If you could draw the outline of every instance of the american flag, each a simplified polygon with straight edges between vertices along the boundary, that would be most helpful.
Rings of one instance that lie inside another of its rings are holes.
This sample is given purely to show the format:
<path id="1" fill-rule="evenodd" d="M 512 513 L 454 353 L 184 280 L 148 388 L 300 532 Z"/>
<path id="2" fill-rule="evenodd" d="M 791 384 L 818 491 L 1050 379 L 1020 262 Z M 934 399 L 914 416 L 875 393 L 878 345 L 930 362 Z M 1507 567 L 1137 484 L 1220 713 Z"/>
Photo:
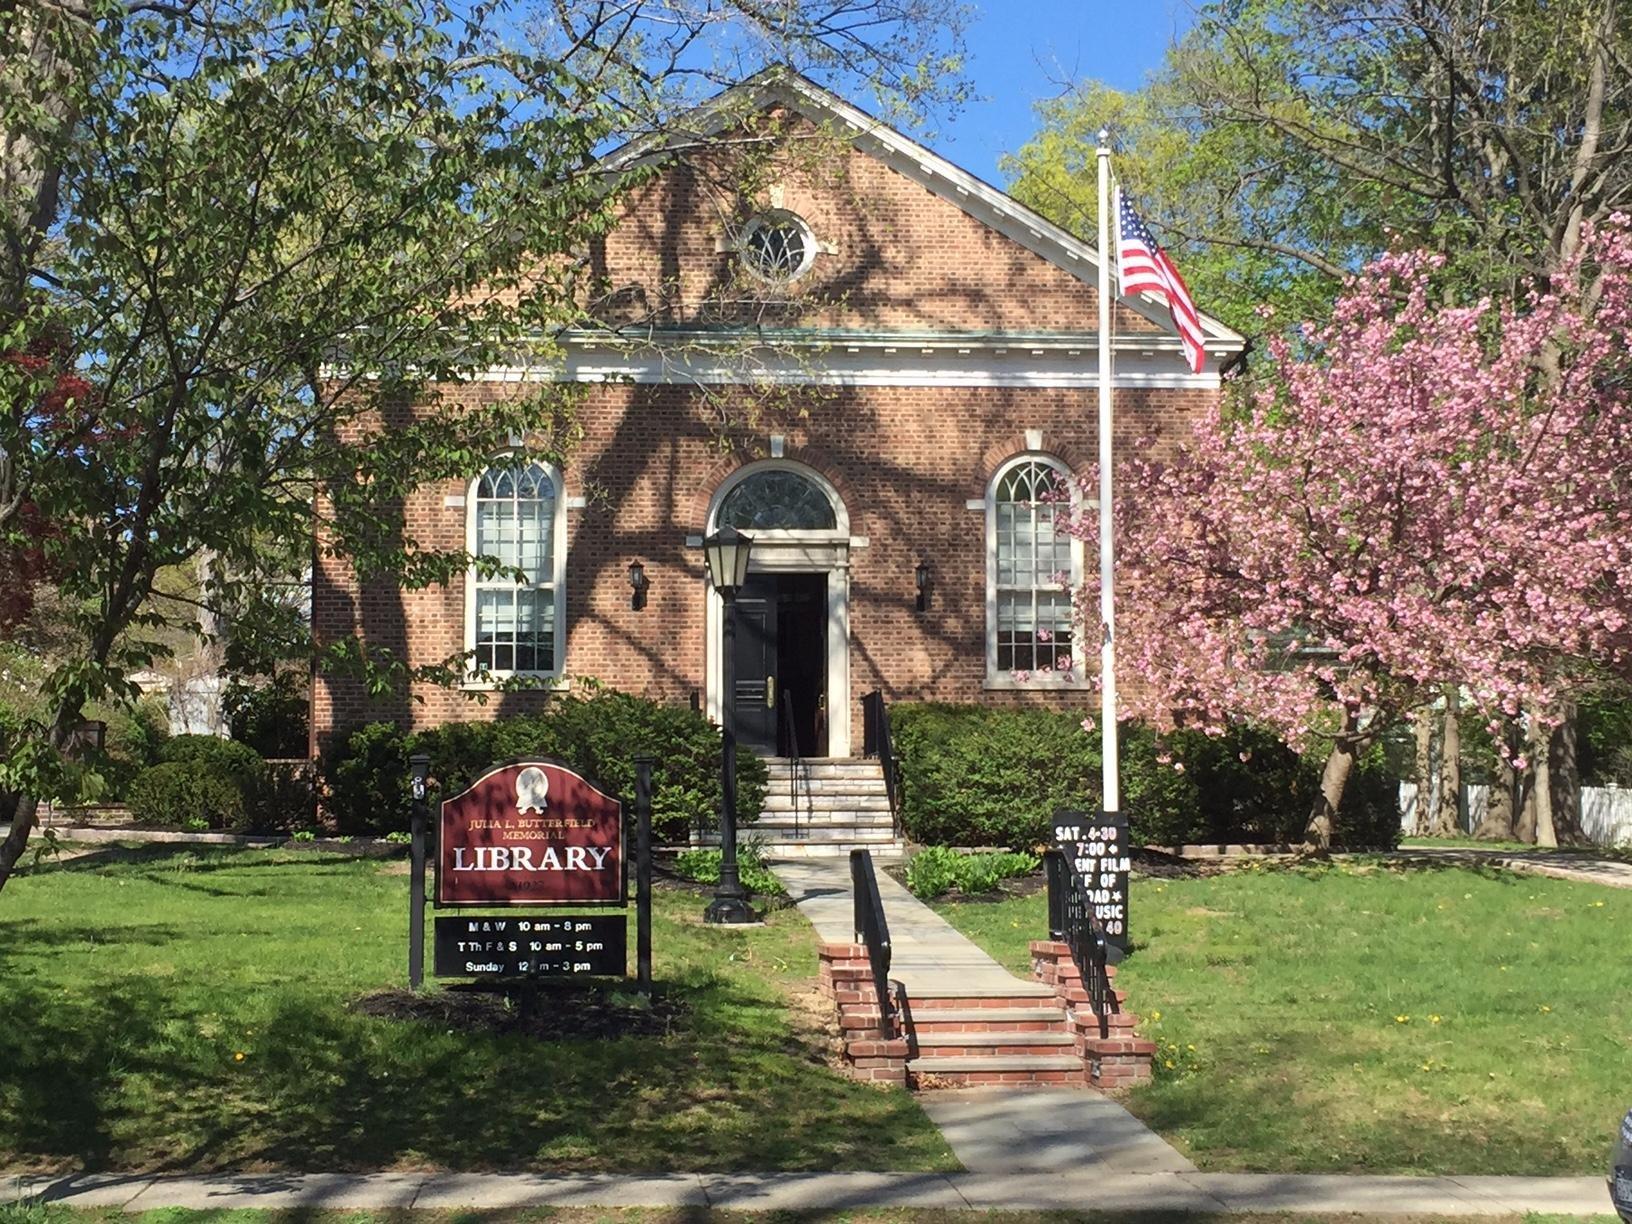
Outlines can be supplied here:
<path id="1" fill-rule="evenodd" d="M 1204 338 L 1197 309 L 1186 286 L 1175 265 L 1154 239 L 1144 222 L 1129 204 L 1118 187 L 1115 194 L 1115 214 L 1117 221 L 1117 257 L 1121 295 L 1130 296 L 1144 292 L 1160 298 L 1169 308 L 1192 372 L 1200 373 L 1205 363 Z"/>

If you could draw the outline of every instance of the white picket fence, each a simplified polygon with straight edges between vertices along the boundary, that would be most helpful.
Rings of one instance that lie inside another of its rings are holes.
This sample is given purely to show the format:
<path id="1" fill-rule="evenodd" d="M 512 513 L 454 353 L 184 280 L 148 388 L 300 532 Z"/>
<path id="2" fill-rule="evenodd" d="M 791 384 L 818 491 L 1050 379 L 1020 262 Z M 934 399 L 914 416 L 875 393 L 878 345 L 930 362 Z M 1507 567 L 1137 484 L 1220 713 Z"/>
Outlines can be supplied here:
<path id="1" fill-rule="evenodd" d="M 1632 790 L 1612 786 L 1582 788 L 1582 830 L 1594 844 L 1613 847 L 1632 846 Z M 1489 787 L 1484 785 L 1463 785 L 1461 792 L 1459 823 L 1463 832 L 1471 833 L 1485 817 L 1489 798 Z M 1399 784 L 1399 801 L 1402 829 L 1409 833 L 1416 828 L 1417 786 L 1410 781 Z"/>

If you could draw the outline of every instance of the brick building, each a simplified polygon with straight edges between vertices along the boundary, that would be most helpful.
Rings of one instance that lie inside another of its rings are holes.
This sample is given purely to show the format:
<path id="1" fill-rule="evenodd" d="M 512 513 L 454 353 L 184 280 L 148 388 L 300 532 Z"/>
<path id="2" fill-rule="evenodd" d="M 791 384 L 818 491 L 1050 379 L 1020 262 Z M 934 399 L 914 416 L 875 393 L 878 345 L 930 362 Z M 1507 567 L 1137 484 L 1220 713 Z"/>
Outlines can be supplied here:
<path id="1" fill-rule="evenodd" d="M 625 200 L 619 223 L 590 255 L 597 293 L 552 365 L 498 370 L 450 394 L 497 398 L 538 377 L 586 384 L 577 439 L 560 469 L 495 460 L 467 483 L 424 489 L 405 510 L 423 544 L 496 555 L 533 573 L 531 585 L 468 579 L 422 592 L 363 585 L 339 562 L 318 564 L 312 614 L 323 638 L 360 632 L 422 664 L 469 650 L 469 683 L 381 701 L 334 677 L 313 685 L 314 750 L 351 726 L 383 717 L 418 726 L 537 708 L 548 692 L 492 692 L 494 678 L 521 673 L 564 683 L 583 676 L 667 701 L 697 700 L 717 718 L 722 693 L 721 604 L 706 580 L 700 542 L 728 522 L 754 537 L 751 579 L 740 600 L 735 699 L 742 740 L 766 754 L 848 757 L 861 752 L 861 696 L 876 687 L 891 700 L 1075 702 L 1096 654 L 1078 643 L 1064 582 L 1093 576 L 1079 544 L 1056 527 L 1065 505 L 1045 494 L 1095 456 L 1097 252 L 1010 198 L 806 80 L 780 74 L 747 81 L 687 118 L 689 156 L 647 141 L 613 156 L 625 164 L 664 156 L 663 167 Z M 1208 319 L 1207 370 L 1191 375 L 1163 308 L 1125 299 L 1114 310 L 1117 446 L 1164 445 L 1218 391 L 1220 371 L 1243 350 L 1242 337 Z M 630 572 L 637 564 L 647 587 L 637 599 Z"/>

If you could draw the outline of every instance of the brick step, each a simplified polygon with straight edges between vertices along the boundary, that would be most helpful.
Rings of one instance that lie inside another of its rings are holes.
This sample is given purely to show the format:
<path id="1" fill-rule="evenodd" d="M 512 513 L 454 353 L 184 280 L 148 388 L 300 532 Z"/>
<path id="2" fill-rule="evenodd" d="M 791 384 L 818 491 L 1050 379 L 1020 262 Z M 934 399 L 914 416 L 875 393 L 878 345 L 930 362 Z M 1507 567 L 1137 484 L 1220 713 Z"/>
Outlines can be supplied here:
<path id="1" fill-rule="evenodd" d="M 1063 1009 L 1057 1007 L 1013 1008 L 936 1008 L 913 1012 L 913 1031 L 921 1036 L 928 1034 L 993 1032 L 1002 1033 L 1068 1032 L 1068 1019 Z"/>
<path id="2" fill-rule="evenodd" d="M 1053 988 L 1042 983 L 1034 983 L 1017 980 L 1008 984 L 989 986 L 963 986 L 932 991 L 914 990 L 908 992 L 908 1008 L 915 1013 L 943 1009 L 1007 1008 L 1011 1007 L 1028 1008 L 1043 1006 L 1039 1000 L 1056 998 Z"/>
<path id="3" fill-rule="evenodd" d="M 914 1026 L 911 1039 L 916 1049 L 916 1056 L 927 1058 L 964 1057 L 998 1058 L 1023 1055 L 1056 1055 L 1074 1051 L 1075 1036 L 1067 1032 L 926 1032 Z"/>
<path id="4" fill-rule="evenodd" d="M 1022 1055 L 932 1057 L 911 1059 L 906 1066 L 910 1077 L 932 1076 L 962 1085 L 996 1084 L 1011 1085 L 1038 1084 L 1084 1084 L 1086 1080 L 1086 1065 L 1083 1059 L 1074 1055 L 1020 1054 Z"/>

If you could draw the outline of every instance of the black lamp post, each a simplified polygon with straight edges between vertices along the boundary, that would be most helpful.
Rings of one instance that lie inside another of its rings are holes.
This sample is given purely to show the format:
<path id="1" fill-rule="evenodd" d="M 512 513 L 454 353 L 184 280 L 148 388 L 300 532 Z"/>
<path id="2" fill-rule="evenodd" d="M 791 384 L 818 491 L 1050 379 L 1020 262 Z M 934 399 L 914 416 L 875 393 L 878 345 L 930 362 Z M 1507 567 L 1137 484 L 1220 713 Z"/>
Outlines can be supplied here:
<path id="1" fill-rule="evenodd" d="M 704 914 L 705 922 L 723 924 L 751 922 L 755 918 L 740 880 L 737 856 L 737 802 L 734 670 L 735 604 L 737 593 L 746 580 L 752 540 L 728 525 L 704 541 L 706 571 L 722 600 L 722 672 L 724 677 L 721 711 L 722 753 L 721 871 L 715 894 Z"/>

